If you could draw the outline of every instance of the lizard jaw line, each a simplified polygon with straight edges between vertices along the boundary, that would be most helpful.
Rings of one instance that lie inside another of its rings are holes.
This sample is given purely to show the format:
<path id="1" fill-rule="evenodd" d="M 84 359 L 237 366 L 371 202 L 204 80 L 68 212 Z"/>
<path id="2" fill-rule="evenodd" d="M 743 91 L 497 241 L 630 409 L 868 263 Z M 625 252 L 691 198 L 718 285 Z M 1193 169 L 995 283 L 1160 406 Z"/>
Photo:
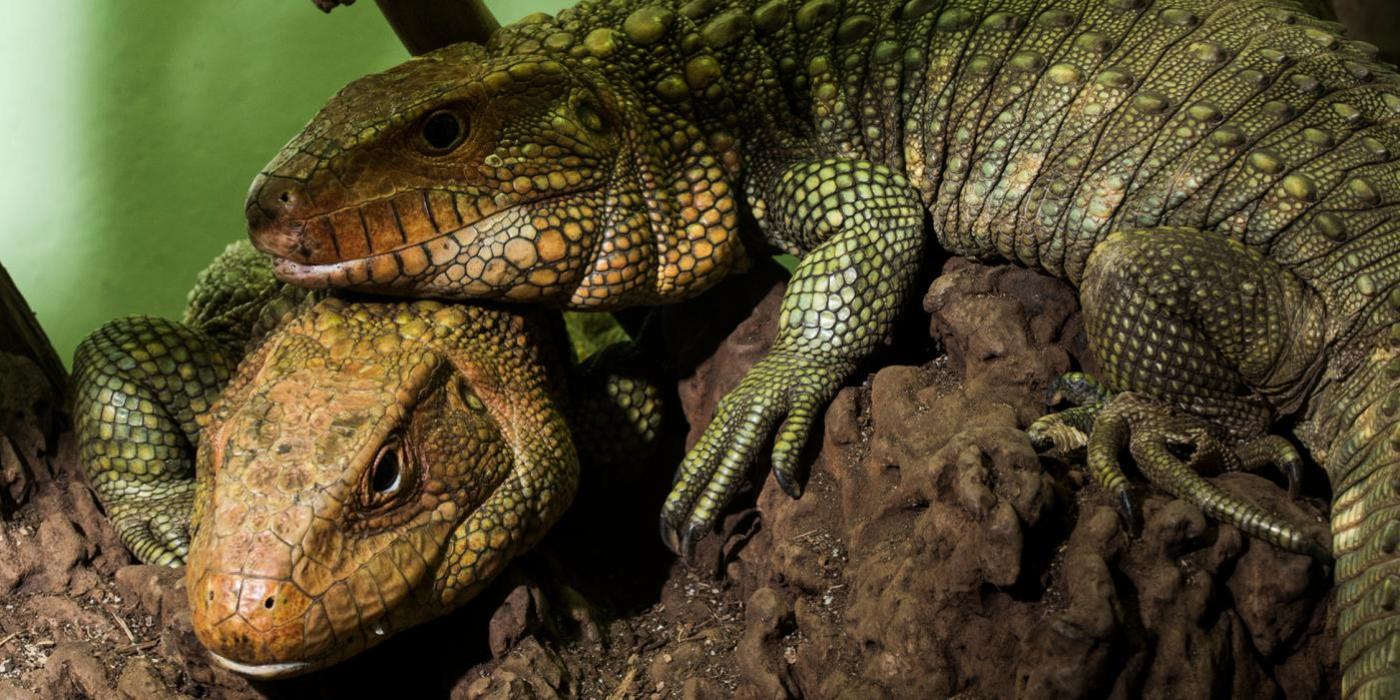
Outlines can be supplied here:
<path id="1" fill-rule="evenodd" d="M 353 266 L 366 264 L 371 258 L 360 258 L 355 260 L 321 264 L 302 264 L 285 258 L 278 257 L 274 259 L 274 274 L 280 280 L 302 286 L 317 288 L 330 287 L 330 282 L 335 272 L 346 269 Z"/>
<path id="2" fill-rule="evenodd" d="M 452 236 L 458 236 L 465 233 L 475 234 L 483 230 L 490 231 L 494 225 L 517 213 L 520 204 L 494 212 L 485 217 L 452 230 L 442 231 L 430 237 L 390 249 L 360 257 L 321 263 L 300 263 L 262 246 L 257 236 L 252 237 L 253 247 L 273 259 L 275 276 L 282 281 L 308 288 L 331 288 L 334 273 L 370 266 L 377 259 L 391 257 L 406 250 L 426 247 L 433 242 Z M 565 200 L 580 192 L 587 192 L 587 187 L 571 190 L 531 203 L 537 205 Z M 376 292 L 393 293 L 376 285 Z M 459 247 L 466 245 L 459 241 Z"/>
<path id="3" fill-rule="evenodd" d="M 308 662 L 290 662 L 259 664 L 246 664 L 232 660 L 211 651 L 209 655 L 216 664 L 226 669 L 250 678 L 261 680 L 277 679 L 304 673 L 312 668 L 312 664 Z"/>

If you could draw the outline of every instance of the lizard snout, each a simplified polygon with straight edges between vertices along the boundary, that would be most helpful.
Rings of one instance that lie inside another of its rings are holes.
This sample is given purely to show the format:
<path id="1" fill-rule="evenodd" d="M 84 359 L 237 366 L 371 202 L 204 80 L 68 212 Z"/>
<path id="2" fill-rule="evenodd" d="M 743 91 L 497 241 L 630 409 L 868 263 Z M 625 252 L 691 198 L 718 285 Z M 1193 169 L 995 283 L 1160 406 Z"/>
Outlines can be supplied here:
<path id="1" fill-rule="evenodd" d="M 305 660 L 329 655 L 330 649 L 307 637 L 307 630 L 327 630 L 330 626 L 324 619 L 309 625 L 307 618 L 312 601 L 288 581 L 233 574 L 206 572 L 198 580 L 189 582 L 193 626 L 197 636 L 220 664 L 245 675 L 270 678 L 294 675 L 310 669 L 315 665 Z"/>
<path id="2" fill-rule="evenodd" d="M 293 179 L 275 175 L 260 174 L 252 183 L 245 206 L 248 232 L 254 247 L 265 253 L 304 264 L 316 264 L 335 261 L 337 256 L 328 232 L 321 230 L 325 223 L 320 216 L 309 220 L 305 217 L 309 197 L 301 183 Z"/>

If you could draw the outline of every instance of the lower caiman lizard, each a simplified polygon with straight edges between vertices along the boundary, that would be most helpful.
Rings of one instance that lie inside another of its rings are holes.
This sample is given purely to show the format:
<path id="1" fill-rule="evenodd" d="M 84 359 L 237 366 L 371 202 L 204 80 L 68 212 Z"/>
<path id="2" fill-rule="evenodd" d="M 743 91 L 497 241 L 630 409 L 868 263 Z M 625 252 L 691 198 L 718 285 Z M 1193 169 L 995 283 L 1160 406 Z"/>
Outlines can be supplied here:
<path id="1" fill-rule="evenodd" d="M 541 538 L 569 505 L 579 478 L 579 462 L 566 418 L 573 413 L 594 432 L 577 445 L 591 464 L 643 456 L 660 426 L 658 392 L 641 374 L 592 360 L 566 378 L 559 350 L 563 327 L 543 311 L 423 301 L 393 303 L 315 297 L 274 280 L 269 261 L 244 243 L 231 246 L 200 278 L 183 323 L 141 316 L 117 319 L 90 335 L 75 352 L 76 428 L 85 472 L 124 542 L 143 563 L 188 564 L 186 585 L 196 634 L 220 664 L 245 675 L 269 679 L 302 673 L 342 660 L 402 630 L 468 602 L 513 559 Z M 625 357 L 625 347 L 611 346 L 593 357 Z"/>

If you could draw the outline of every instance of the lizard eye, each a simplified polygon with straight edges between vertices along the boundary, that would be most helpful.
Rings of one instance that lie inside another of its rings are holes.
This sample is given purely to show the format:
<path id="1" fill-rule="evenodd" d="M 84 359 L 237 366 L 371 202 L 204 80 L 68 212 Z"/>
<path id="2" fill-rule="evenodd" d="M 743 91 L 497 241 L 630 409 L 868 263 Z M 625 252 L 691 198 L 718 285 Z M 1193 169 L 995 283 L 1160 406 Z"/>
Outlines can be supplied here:
<path id="1" fill-rule="evenodd" d="M 398 491 L 403 481 L 402 468 L 400 456 L 400 445 L 396 442 L 382 446 L 371 469 L 370 482 L 370 488 L 373 497 L 383 497 L 392 495 Z"/>
<path id="2" fill-rule="evenodd" d="M 431 114 L 423 123 L 421 129 L 421 135 L 425 152 L 434 155 L 443 155 L 457 147 L 464 139 L 467 131 L 465 122 L 462 117 L 454 112 L 446 110 L 440 110 Z"/>
<path id="3" fill-rule="evenodd" d="M 581 124 L 586 128 L 597 133 L 604 130 L 604 121 L 596 105 L 591 100 L 581 100 L 575 105 L 574 110 Z"/>
<path id="4" fill-rule="evenodd" d="M 450 397 L 458 410 L 469 410 L 473 412 L 481 413 L 486 410 L 486 406 L 461 376 L 455 376 L 452 381 Z"/>

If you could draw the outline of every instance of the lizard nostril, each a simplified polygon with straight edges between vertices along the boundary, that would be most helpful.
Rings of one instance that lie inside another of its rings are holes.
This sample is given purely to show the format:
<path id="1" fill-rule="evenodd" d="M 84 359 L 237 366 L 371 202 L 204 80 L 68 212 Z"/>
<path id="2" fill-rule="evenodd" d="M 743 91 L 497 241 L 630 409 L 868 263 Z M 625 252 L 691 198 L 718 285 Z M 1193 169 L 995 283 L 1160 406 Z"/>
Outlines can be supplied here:
<path id="1" fill-rule="evenodd" d="M 256 208 L 257 212 L 269 222 L 276 222 L 285 217 L 294 215 L 302 200 L 299 184 L 292 180 L 275 176 L 261 176 L 255 181 L 249 205 Z"/>
<path id="2" fill-rule="evenodd" d="M 267 609 L 272 609 L 274 606 L 274 597 L 268 597 L 264 602 L 264 607 Z"/>

